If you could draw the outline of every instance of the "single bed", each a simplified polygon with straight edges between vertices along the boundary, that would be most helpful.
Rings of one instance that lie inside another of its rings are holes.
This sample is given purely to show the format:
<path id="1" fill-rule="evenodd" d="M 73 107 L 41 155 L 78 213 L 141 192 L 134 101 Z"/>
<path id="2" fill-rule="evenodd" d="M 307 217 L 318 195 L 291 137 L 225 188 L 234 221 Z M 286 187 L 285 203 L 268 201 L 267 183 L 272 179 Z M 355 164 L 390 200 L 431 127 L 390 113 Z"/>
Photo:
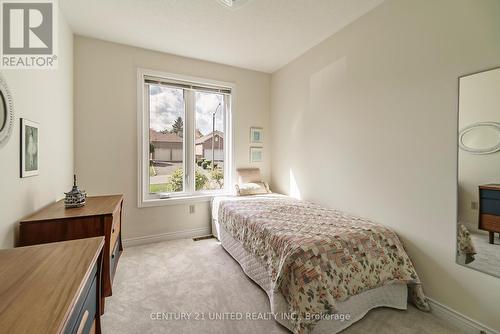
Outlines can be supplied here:
<path id="1" fill-rule="evenodd" d="M 389 307 L 403 310 L 407 308 L 408 292 L 412 301 L 422 310 L 430 310 L 417 275 L 397 236 L 389 229 L 364 219 L 278 194 L 265 194 L 252 196 L 225 196 L 215 198 L 212 203 L 213 230 L 223 247 L 241 266 L 244 272 L 266 292 L 269 298 L 271 310 L 278 322 L 294 333 L 337 333 L 359 320 L 370 310 L 377 307 Z"/>

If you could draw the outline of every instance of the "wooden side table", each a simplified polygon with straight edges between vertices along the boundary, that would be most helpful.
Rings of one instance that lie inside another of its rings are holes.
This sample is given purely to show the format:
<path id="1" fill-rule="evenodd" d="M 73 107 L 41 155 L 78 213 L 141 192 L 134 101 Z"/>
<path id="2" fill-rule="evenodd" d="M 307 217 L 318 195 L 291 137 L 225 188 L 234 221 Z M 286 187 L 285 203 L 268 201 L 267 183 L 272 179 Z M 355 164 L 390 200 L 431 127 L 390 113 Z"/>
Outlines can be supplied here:
<path id="1" fill-rule="evenodd" d="M 102 257 L 102 251 L 104 244 L 104 237 L 84 239 L 9 249 L 0 250 L 0 315 L 1 332 L 13 334 L 30 333 L 80 333 L 84 334 L 101 333 L 100 318 L 100 281 Z"/>

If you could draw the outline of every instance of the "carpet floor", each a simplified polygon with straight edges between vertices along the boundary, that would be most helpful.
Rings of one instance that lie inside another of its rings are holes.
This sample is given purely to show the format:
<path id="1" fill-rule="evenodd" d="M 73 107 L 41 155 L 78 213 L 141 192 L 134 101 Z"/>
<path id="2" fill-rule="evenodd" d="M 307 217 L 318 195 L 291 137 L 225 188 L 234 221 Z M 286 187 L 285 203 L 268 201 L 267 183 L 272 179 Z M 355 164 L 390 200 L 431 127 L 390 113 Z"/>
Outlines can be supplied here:
<path id="1" fill-rule="evenodd" d="M 179 333 L 243 333 L 288 334 L 291 333 L 272 319 L 262 319 L 270 312 L 269 301 L 264 291 L 244 274 L 239 265 L 220 245 L 214 238 L 195 242 L 189 239 L 182 239 L 126 248 L 120 258 L 113 288 L 113 296 L 106 299 L 105 313 L 102 319 L 102 333 L 136 334 Z M 372 310 L 360 321 L 345 330 L 342 334 L 369 333 L 428 334 L 433 333 L 448 334 L 457 334 L 462 332 L 428 313 L 421 312 L 409 305 L 407 312 L 384 308 Z M 258 318 L 257 320 L 245 319 L 248 315 Z M 238 319 L 243 314 L 243 320 Z"/>
<path id="2" fill-rule="evenodd" d="M 489 273 L 495 276 L 500 277 L 500 240 L 497 233 L 495 233 L 494 244 L 489 244 L 489 237 L 487 233 L 471 233 L 471 237 L 474 245 L 476 249 L 477 254 L 474 256 L 475 260 L 466 265 L 475 269 Z"/>

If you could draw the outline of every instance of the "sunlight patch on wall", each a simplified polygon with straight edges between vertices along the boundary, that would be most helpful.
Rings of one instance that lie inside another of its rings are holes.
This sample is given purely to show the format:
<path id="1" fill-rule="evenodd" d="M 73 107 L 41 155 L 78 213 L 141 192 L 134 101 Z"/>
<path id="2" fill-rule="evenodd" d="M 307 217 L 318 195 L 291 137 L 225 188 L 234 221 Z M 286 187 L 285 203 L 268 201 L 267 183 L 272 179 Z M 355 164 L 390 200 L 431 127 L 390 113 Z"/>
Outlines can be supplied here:
<path id="1" fill-rule="evenodd" d="M 301 195 L 300 190 L 298 186 L 293 172 L 292 169 L 290 169 L 289 174 L 289 196 L 297 199 L 301 199 Z"/>

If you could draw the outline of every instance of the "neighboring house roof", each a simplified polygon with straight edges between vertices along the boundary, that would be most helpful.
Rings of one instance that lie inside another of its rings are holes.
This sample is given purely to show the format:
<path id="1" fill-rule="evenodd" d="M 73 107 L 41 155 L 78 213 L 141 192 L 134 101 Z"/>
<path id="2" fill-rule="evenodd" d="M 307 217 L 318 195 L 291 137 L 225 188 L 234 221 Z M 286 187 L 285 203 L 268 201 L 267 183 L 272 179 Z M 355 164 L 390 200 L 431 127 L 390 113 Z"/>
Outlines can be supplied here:
<path id="1" fill-rule="evenodd" d="M 202 144 L 211 139 L 214 133 L 212 133 L 205 135 L 200 138 L 196 139 L 195 143 L 198 144 Z M 218 136 L 223 139 L 224 138 L 224 134 L 221 132 L 217 130 L 215 132 L 216 137 L 217 136 Z"/>
<path id="2" fill-rule="evenodd" d="M 163 133 L 150 129 L 149 132 L 150 141 L 153 142 L 178 142 L 182 143 L 183 142 L 183 138 L 174 133 Z"/>
<path id="3" fill-rule="evenodd" d="M 203 137 L 203 135 L 199 129 L 196 129 L 195 136 L 196 139 L 198 139 L 202 137 Z"/>

